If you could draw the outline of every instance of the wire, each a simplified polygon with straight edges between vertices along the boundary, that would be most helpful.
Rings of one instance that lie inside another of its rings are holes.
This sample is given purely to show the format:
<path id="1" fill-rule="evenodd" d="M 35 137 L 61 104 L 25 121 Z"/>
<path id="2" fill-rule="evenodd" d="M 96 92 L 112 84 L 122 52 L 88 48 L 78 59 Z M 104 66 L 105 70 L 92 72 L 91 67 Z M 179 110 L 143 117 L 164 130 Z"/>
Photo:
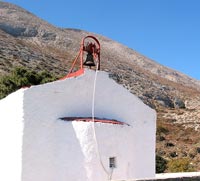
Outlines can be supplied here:
<path id="1" fill-rule="evenodd" d="M 98 68 L 98 62 L 97 62 L 95 75 L 94 82 L 93 90 L 92 105 L 92 116 L 93 128 L 94 138 L 96 145 L 96 149 L 99 159 L 101 165 L 108 178 L 109 181 L 112 179 L 113 169 L 112 169 L 110 174 L 105 167 L 102 161 L 101 156 L 99 151 L 99 147 L 98 145 L 96 133 L 95 128 L 95 119 L 94 121 L 95 117 L 95 101 L 96 85 L 97 80 Z"/>

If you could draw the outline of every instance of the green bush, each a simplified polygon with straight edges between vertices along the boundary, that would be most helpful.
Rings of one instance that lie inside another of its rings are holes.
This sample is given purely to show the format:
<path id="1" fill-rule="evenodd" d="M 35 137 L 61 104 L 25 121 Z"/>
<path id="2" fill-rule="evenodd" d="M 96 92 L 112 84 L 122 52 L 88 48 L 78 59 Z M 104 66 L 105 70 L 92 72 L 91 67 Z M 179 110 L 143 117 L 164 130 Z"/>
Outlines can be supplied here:
<path id="1" fill-rule="evenodd" d="M 166 160 L 162 157 L 158 155 L 156 155 L 156 173 L 163 173 L 167 168 L 167 160 Z"/>
<path id="2" fill-rule="evenodd" d="M 56 77 L 48 72 L 47 71 L 37 72 L 21 67 L 17 67 L 8 75 L 2 76 L 0 79 L 0 99 L 1 99 L 11 93 L 24 86 L 38 85 L 56 80 Z"/>
<path id="3" fill-rule="evenodd" d="M 168 167 L 169 172 L 190 172 L 195 171 L 193 167 L 190 163 L 190 159 L 186 158 L 181 158 L 179 159 L 170 160 L 167 165 Z"/>

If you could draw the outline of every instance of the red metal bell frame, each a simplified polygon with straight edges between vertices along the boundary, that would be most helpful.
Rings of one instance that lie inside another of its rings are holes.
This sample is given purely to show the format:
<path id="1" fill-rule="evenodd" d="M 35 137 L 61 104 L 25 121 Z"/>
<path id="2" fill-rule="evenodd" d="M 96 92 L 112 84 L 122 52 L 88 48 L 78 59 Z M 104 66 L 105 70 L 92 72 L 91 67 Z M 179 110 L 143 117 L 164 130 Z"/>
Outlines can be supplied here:
<path id="1" fill-rule="evenodd" d="M 67 76 L 63 77 L 63 79 L 80 75 L 83 73 L 84 73 L 84 71 L 83 67 L 85 62 L 83 63 L 84 52 L 87 52 L 91 57 L 91 54 L 94 61 L 94 66 L 98 65 L 97 69 L 100 70 L 100 44 L 96 37 L 90 35 L 85 37 L 82 40 L 80 49 L 78 54 L 74 61 L 70 70 Z M 78 71 L 73 72 L 74 67 L 77 61 L 78 61 L 78 57 L 80 60 L 80 67 Z M 92 40 L 96 43 L 91 42 L 87 42 L 86 46 L 85 43 L 87 39 L 94 39 Z"/>

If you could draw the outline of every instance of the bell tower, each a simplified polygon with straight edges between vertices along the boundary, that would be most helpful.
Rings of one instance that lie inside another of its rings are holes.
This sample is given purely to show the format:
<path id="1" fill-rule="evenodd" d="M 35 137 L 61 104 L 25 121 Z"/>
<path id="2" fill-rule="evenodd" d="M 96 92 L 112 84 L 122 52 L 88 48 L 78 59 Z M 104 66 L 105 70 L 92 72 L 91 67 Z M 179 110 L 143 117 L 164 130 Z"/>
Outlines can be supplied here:
<path id="1" fill-rule="evenodd" d="M 61 79 L 64 79 L 70 77 L 81 75 L 84 71 L 84 67 L 89 67 L 91 70 L 91 68 L 96 66 L 96 69 L 99 70 L 100 70 L 100 44 L 96 37 L 92 36 L 93 35 L 89 35 L 85 37 L 82 40 L 79 52 L 77 56 L 73 62 L 72 66 L 69 72 L 66 76 Z M 76 71 L 74 71 L 75 65 L 77 63 L 78 59 L 80 60 L 79 69 Z M 83 60 L 84 59 L 86 60 Z"/>

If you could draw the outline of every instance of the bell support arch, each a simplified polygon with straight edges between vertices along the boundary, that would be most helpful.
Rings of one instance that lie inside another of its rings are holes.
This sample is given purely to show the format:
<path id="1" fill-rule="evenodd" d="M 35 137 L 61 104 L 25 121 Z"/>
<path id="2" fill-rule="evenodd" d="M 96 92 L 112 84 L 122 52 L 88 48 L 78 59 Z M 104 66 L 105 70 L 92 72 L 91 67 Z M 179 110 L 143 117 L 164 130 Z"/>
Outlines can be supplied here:
<path id="1" fill-rule="evenodd" d="M 96 66 L 98 65 L 97 69 L 100 70 L 100 44 L 96 37 L 92 36 L 93 35 L 88 35 L 82 39 L 80 49 L 78 54 L 73 62 L 69 72 L 65 77 L 61 78 L 61 80 L 67 78 L 71 77 L 78 76 L 84 73 L 84 66 L 89 66 L 91 69 L 91 66 Z M 73 71 L 76 63 L 77 63 L 78 59 L 80 60 L 80 66 L 78 70 L 77 71 Z M 87 58 L 85 62 L 83 61 L 84 53 L 85 52 L 86 52 L 91 56 L 87 56 Z M 93 39 L 93 42 L 88 41 L 86 45 L 86 39 Z M 89 65 L 87 61 L 88 57 L 90 57 L 90 63 Z M 92 63 L 91 65 L 91 61 L 93 61 Z"/>

